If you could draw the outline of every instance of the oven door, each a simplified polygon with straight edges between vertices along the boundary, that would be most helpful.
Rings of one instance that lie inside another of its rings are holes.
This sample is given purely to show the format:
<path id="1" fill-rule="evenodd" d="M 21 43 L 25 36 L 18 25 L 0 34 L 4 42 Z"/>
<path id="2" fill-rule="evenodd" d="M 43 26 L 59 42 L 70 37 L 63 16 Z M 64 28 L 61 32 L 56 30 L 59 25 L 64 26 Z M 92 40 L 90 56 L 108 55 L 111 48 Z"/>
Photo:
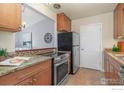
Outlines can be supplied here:
<path id="1" fill-rule="evenodd" d="M 55 64 L 54 65 L 54 85 L 59 85 L 67 78 L 68 74 L 68 59 L 64 60 L 63 60 Z"/>

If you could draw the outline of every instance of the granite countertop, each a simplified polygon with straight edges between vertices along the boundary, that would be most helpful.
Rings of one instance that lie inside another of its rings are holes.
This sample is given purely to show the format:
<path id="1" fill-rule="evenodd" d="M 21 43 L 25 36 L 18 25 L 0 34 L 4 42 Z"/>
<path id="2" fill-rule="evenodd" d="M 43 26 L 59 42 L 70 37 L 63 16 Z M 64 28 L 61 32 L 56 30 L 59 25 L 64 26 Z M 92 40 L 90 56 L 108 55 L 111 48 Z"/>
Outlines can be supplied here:
<path id="1" fill-rule="evenodd" d="M 124 59 L 124 53 L 122 52 L 114 52 L 110 49 L 105 49 L 105 52 L 117 61 L 120 65 L 124 66 L 124 60 L 121 59 L 122 56 Z"/>
<path id="2" fill-rule="evenodd" d="M 46 60 L 53 59 L 50 57 L 48 57 L 40 55 L 37 55 L 33 56 L 27 56 L 32 58 L 27 62 L 22 63 L 20 66 L 0 66 L 0 76 L 2 76 L 8 74 L 12 72 L 14 72 L 18 70 L 25 69 L 23 68 L 29 67 L 35 64 L 37 64 L 41 62 L 44 62 Z"/>

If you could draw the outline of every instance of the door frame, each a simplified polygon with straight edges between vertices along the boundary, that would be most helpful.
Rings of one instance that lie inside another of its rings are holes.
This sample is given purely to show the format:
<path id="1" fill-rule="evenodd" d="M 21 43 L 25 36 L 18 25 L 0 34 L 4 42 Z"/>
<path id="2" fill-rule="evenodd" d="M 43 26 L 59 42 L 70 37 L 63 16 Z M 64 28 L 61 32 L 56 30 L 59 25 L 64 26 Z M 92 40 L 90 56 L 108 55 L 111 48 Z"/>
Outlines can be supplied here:
<path id="1" fill-rule="evenodd" d="M 103 40 L 102 40 L 104 38 L 102 36 L 103 31 L 102 31 L 102 23 L 93 23 L 93 24 L 90 24 L 90 23 L 89 24 L 82 24 L 82 25 L 80 25 L 80 33 L 81 33 L 81 28 L 82 26 L 88 26 L 89 25 L 90 26 L 90 25 L 100 25 L 100 36 L 101 38 L 100 38 L 101 39 L 100 41 L 100 51 L 102 52 L 100 53 L 100 60 L 101 62 L 100 62 L 100 69 L 98 70 L 103 71 L 103 47 L 102 44 L 103 44 Z M 80 36 L 80 46 L 81 46 L 81 36 Z M 81 53 L 81 47 L 80 47 L 80 53 Z M 81 55 L 80 55 L 80 61 L 81 61 Z M 80 63 L 82 63 L 80 62 Z M 81 34 L 80 35 L 81 35 Z M 80 66 L 81 67 L 81 66 Z M 96 69 L 95 70 L 96 70 Z"/>

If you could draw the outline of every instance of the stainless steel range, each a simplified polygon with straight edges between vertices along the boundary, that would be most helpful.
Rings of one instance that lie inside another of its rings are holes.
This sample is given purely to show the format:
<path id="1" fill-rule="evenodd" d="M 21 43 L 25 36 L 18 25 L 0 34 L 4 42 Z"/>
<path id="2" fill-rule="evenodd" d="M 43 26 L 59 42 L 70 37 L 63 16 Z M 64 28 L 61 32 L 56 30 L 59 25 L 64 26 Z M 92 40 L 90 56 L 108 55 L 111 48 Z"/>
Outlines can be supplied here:
<path id="1" fill-rule="evenodd" d="M 63 84 L 66 80 L 68 76 L 68 59 L 69 55 L 65 53 L 59 52 L 55 52 L 53 53 L 48 53 L 43 55 L 48 56 L 49 56 L 53 57 L 53 72 L 54 76 L 53 77 L 53 81 L 54 85 L 59 85 Z"/>

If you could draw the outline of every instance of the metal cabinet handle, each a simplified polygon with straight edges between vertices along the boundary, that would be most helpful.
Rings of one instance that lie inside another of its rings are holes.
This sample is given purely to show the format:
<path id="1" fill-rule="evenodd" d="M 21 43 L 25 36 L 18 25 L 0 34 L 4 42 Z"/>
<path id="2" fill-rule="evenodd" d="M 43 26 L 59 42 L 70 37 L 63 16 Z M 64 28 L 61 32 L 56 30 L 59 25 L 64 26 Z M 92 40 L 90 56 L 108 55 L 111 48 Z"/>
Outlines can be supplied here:
<path id="1" fill-rule="evenodd" d="M 58 66 L 64 63 L 68 63 L 68 59 L 67 59 L 62 62 L 55 64 L 55 66 Z"/>
<path id="2" fill-rule="evenodd" d="M 20 77 L 17 77 L 18 80 L 19 78 L 19 80 L 24 78 L 29 77 L 33 75 L 33 71 L 32 73 L 27 74 Z"/>

